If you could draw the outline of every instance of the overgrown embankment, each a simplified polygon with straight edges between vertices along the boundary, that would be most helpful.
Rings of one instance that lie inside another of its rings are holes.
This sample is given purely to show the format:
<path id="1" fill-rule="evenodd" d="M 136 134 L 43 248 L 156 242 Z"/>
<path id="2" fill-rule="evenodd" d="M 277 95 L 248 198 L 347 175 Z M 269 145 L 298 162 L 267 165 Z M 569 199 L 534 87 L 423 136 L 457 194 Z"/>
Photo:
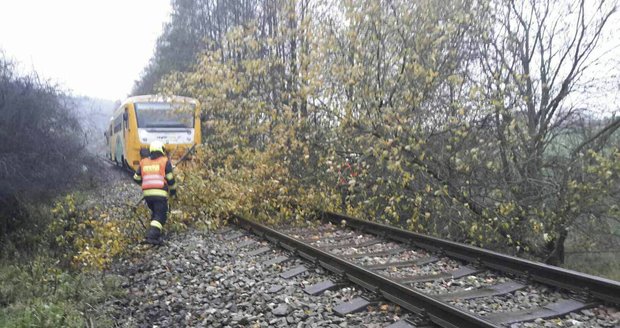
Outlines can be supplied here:
<path id="1" fill-rule="evenodd" d="M 82 191 L 76 191 L 70 195 L 58 198 L 53 205 L 40 204 L 29 211 L 24 219 L 37 224 L 36 232 L 23 229 L 21 243 L 29 242 L 26 249 L 10 248 L 3 248 L 2 265 L 0 271 L 0 327 L 85 327 L 97 322 L 97 326 L 113 326 L 115 321 L 112 306 L 125 294 L 120 287 L 122 280 L 118 276 L 104 272 L 100 269 L 109 262 L 111 256 L 119 252 L 118 236 L 114 224 L 104 218 L 99 208 L 113 209 L 124 203 L 110 200 L 110 197 L 121 198 L 126 196 L 119 184 L 120 180 L 104 171 L 100 171 L 110 181 L 106 182 L 100 181 L 97 187 Z"/>
<path id="2" fill-rule="evenodd" d="M 70 95 L 49 82 L 40 79 L 36 74 L 24 75 L 18 74 L 16 64 L 6 59 L 0 51 L 0 141 L 0 210 L 0 241 L 3 253 L 35 251 L 30 246 L 36 245 L 45 228 L 45 223 L 36 218 L 43 213 L 34 213 L 40 210 L 39 205 L 49 204 L 52 199 L 71 190 L 91 185 L 94 181 L 90 176 L 97 177 L 98 161 L 87 151 L 86 134 L 75 114 L 75 108 Z"/>
<path id="3" fill-rule="evenodd" d="M 118 278 L 98 270 L 121 248 L 113 232 L 117 229 L 103 217 L 103 213 L 92 209 L 94 203 L 100 204 L 107 192 L 113 192 L 108 183 L 117 179 L 108 174 L 101 162 L 89 152 L 86 134 L 74 112 L 75 106 L 70 95 L 34 74 L 20 75 L 15 65 L 0 54 L 0 160 L 0 327 L 83 327 L 95 322 L 112 327 L 114 320 L 105 305 L 123 293 Z"/>

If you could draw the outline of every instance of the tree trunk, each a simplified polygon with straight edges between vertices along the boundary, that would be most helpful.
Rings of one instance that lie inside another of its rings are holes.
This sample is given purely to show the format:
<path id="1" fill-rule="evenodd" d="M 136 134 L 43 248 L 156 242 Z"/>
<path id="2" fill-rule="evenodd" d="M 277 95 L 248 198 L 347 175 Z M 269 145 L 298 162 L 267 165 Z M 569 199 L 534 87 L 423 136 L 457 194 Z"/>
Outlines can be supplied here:
<path id="1" fill-rule="evenodd" d="M 564 263 L 565 259 L 565 241 L 567 237 L 567 230 L 563 228 L 558 232 L 559 237 L 556 239 L 549 242 L 548 245 L 549 250 L 551 251 L 547 258 L 546 257 L 545 263 L 556 266 L 559 266 Z"/>

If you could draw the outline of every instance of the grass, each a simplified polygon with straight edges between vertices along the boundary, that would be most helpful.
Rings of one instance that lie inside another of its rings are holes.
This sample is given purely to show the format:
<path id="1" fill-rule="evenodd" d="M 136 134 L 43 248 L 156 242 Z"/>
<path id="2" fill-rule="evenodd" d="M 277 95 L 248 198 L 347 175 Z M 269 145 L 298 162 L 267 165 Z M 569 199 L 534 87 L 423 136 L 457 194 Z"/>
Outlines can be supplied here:
<path id="1" fill-rule="evenodd" d="M 120 279 L 114 275 L 93 274 L 64 271 L 58 268 L 57 264 L 48 259 L 42 258 L 37 258 L 27 263 L 8 262 L 1 263 L 0 270 L 0 327 L 80 327 L 89 326 L 96 322 L 98 327 L 110 327 L 114 325 L 113 313 L 105 304 L 124 295 L 120 285 Z"/>
<path id="2" fill-rule="evenodd" d="M 564 267 L 568 269 L 603 277 L 618 281 L 620 281 L 620 253 L 616 252 L 607 252 L 603 253 L 583 253 L 567 254 Z"/>

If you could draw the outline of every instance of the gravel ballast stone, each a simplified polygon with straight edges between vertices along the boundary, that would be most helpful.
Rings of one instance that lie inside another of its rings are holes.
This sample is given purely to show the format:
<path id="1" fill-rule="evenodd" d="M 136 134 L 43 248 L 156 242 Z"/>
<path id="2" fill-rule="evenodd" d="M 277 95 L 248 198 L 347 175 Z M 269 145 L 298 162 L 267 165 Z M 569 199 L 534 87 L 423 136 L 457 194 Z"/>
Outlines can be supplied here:
<path id="1" fill-rule="evenodd" d="M 126 277 L 129 296 L 128 306 L 121 310 L 123 327 L 165 327 L 169 326 L 202 327 L 384 327 L 411 316 L 392 304 L 375 304 L 357 313 L 338 316 L 334 310 L 337 305 L 363 296 L 370 297 L 368 293 L 349 284 L 314 296 L 303 292 L 304 288 L 327 279 L 336 281 L 340 278 L 297 258 L 283 262 L 266 265 L 265 262 L 278 257 L 292 257 L 290 253 L 277 248 L 257 256 L 245 256 L 251 251 L 250 240 L 255 240 L 257 249 L 269 245 L 257 237 L 244 235 L 242 230 L 233 229 L 223 234 L 194 231 L 171 237 L 165 247 L 151 248 L 138 260 L 124 260 L 118 267 L 117 271 Z M 280 274 L 303 264 L 308 270 L 285 280 Z M 239 244 L 248 244 L 243 250 L 238 249 Z M 233 239 L 226 240 L 229 236 L 239 236 Z M 278 291 L 270 290 L 278 285 Z"/>

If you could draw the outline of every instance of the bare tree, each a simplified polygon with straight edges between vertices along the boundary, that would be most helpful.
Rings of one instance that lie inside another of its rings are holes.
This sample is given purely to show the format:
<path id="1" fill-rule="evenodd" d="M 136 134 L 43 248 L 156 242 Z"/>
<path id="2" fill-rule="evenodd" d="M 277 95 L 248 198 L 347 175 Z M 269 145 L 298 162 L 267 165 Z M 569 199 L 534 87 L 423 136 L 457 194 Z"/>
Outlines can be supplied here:
<path id="1" fill-rule="evenodd" d="M 596 60 L 593 55 L 610 18 L 616 11 L 616 3 L 607 1 L 521 0 L 503 0 L 494 2 L 496 21 L 481 59 L 483 70 L 486 75 L 486 88 L 493 130 L 499 143 L 499 169 L 504 200 L 514 201 L 519 209 L 512 214 L 517 216 L 521 227 L 531 218 L 537 218 L 546 224 L 545 245 L 544 249 L 531 249 L 550 263 L 557 264 L 564 261 L 564 245 L 569 227 L 576 218 L 589 210 L 577 210 L 571 203 L 568 186 L 579 178 L 575 174 L 584 163 L 569 157 L 579 156 L 597 139 L 612 132 L 619 127 L 617 120 L 613 121 L 598 134 L 574 147 L 564 158 L 549 153 L 550 147 L 578 116 L 578 103 L 567 101 L 581 81 L 586 71 Z M 528 234 L 525 230 L 511 236 L 525 245 Z M 546 218 L 534 214 L 531 208 L 541 209 L 546 207 L 554 208 L 553 213 L 544 210 Z"/>

